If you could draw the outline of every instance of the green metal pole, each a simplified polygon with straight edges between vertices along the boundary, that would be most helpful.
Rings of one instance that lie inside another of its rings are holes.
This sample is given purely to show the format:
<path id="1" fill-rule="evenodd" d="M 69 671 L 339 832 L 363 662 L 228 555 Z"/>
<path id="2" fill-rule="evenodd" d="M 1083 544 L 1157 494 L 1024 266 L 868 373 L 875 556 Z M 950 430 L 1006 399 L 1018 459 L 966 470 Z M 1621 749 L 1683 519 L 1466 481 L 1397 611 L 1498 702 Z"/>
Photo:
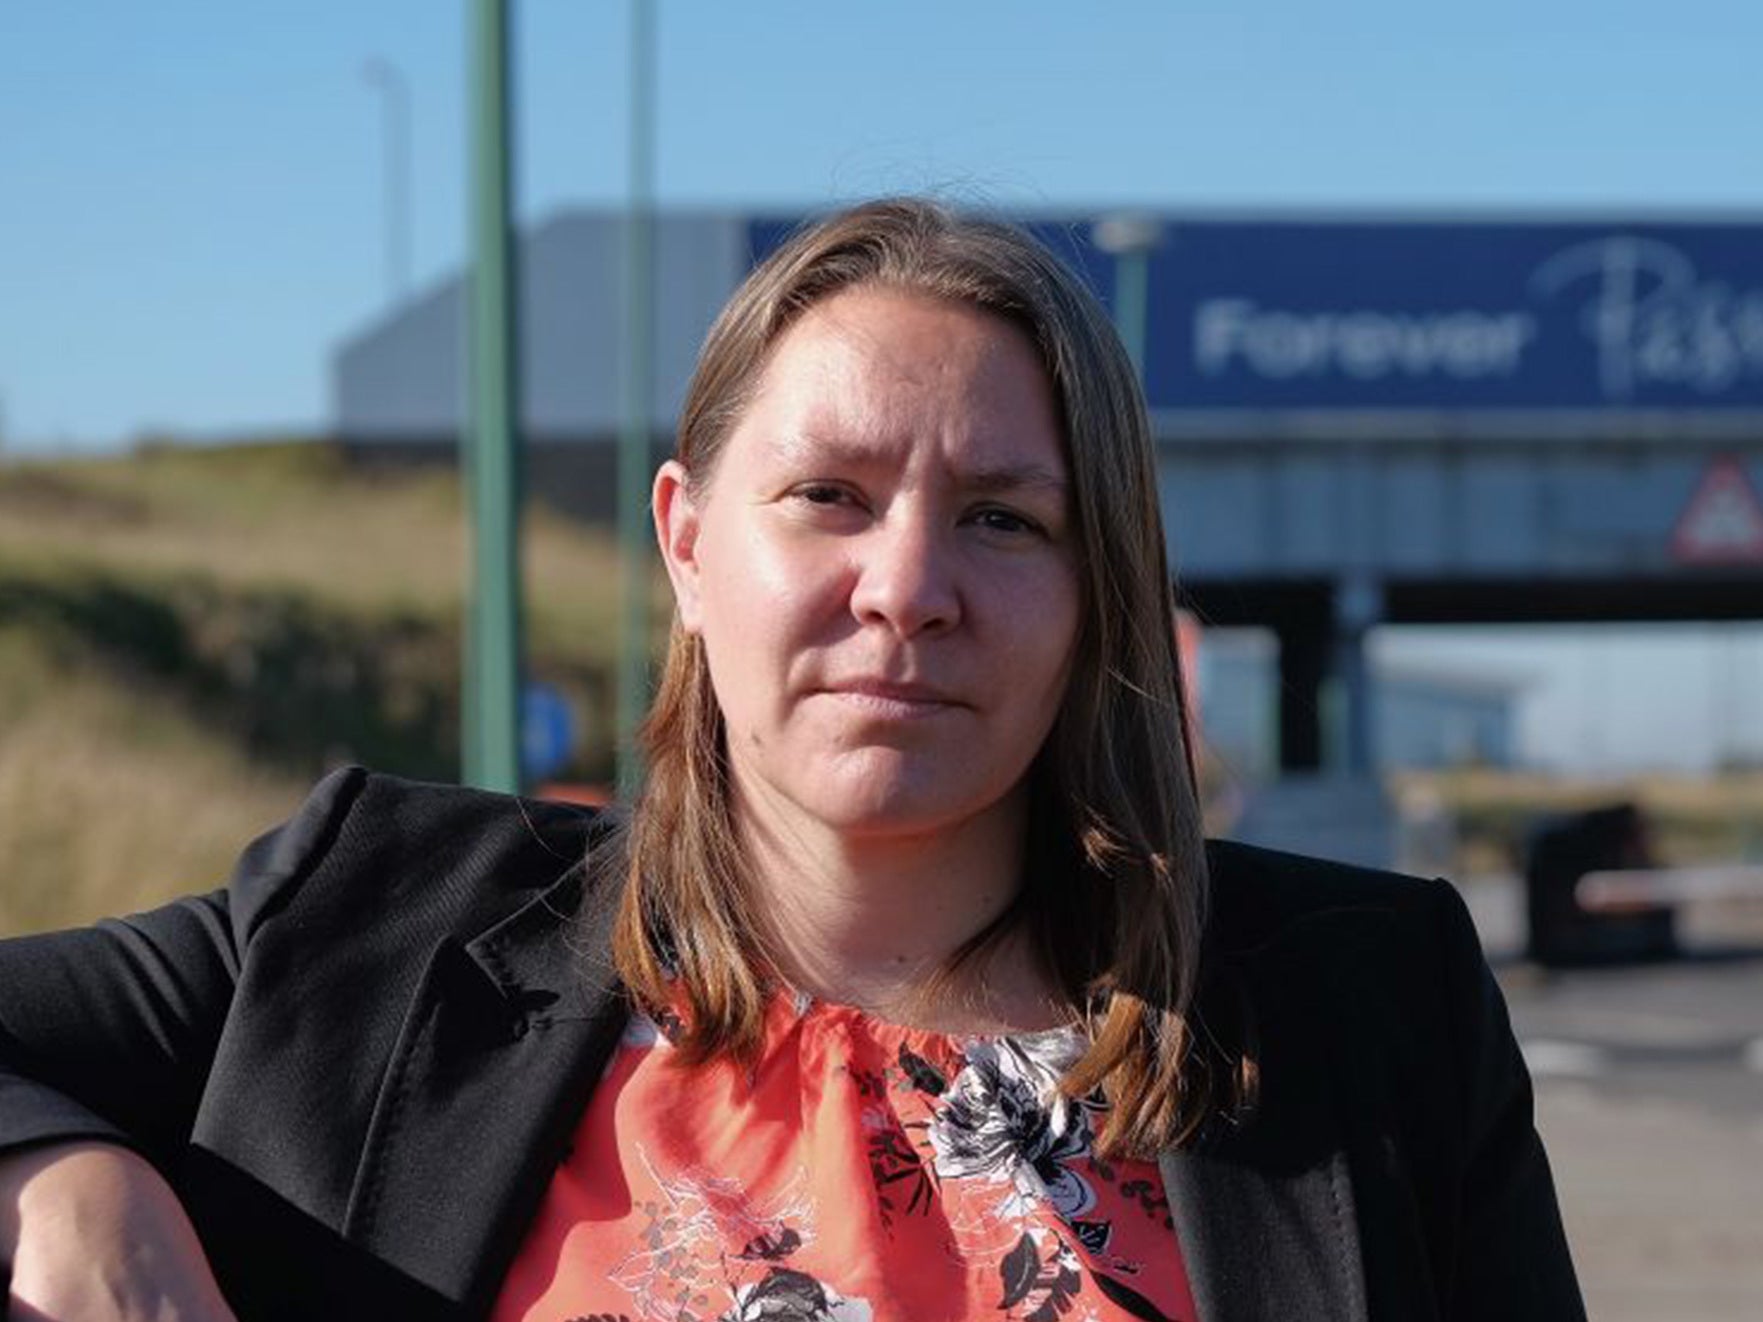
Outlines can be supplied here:
<path id="1" fill-rule="evenodd" d="M 618 455 L 618 528 L 621 570 L 621 620 L 617 686 L 617 784 L 621 797 L 631 798 L 641 784 L 643 769 L 635 735 L 649 704 L 650 554 L 652 539 L 649 505 L 653 377 L 655 12 L 652 0 L 630 0 L 628 194 L 625 227 L 623 418 Z"/>
<path id="2" fill-rule="evenodd" d="M 511 205 L 508 27 L 507 0 L 473 0 L 473 179 L 471 211 L 474 256 L 470 311 L 471 419 L 467 472 L 472 552 L 463 722 L 466 783 L 513 792 L 520 788 L 520 732 L 521 626 L 518 527 L 519 477 L 515 427 L 518 414 L 518 344 Z"/>

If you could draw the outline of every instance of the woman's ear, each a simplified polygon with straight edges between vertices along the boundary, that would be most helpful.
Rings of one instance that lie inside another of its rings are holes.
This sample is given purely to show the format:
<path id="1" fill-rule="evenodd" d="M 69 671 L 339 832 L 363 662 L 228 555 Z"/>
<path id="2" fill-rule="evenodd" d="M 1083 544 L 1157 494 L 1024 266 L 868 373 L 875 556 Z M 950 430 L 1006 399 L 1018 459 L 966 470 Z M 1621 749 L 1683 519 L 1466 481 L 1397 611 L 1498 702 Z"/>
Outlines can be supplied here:
<path id="1" fill-rule="evenodd" d="M 672 585 L 679 623 L 689 633 L 698 633 L 701 621 L 699 571 L 696 548 L 701 522 L 698 506 L 689 489 L 687 470 L 677 460 L 667 460 L 658 470 L 652 487 L 652 510 L 660 551 Z"/>

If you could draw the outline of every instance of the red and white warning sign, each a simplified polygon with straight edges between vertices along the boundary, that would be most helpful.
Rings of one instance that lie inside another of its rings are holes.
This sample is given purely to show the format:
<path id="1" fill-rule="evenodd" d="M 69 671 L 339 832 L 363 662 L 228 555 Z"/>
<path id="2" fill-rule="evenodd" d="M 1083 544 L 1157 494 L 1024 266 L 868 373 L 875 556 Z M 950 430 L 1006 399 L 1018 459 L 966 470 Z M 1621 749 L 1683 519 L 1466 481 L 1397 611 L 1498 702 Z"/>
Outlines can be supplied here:
<path id="1" fill-rule="evenodd" d="M 1683 563 L 1728 564 L 1763 562 L 1763 504 L 1739 460 L 1732 457 L 1717 458 L 1704 474 L 1677 521 L 1671 541 L 1673 559 Z"/>

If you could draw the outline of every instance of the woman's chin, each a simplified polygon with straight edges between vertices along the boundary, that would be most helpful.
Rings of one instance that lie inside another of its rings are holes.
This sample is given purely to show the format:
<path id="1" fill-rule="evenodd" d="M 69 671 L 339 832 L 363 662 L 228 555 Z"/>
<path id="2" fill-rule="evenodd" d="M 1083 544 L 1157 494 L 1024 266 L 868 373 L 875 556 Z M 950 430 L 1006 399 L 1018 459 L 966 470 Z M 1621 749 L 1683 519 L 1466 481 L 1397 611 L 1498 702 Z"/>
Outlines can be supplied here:
<path id="1" fill-rule="evenodd" d="M 995 759 L 961 756 L 964 751 L 941 746 L 926 750 L 872 743 L 859 747 L 765 747 L 761 756 L 740 757 L 743 745 L 735 743 L 731 769 L 739 802 L 756 815 L 756 826 L 768 820 L 779 829 L 806 828 L 854 838 L 919 837 L 956 830 L 996 812 L 1021 826 L 1013 809 L 1022 772 Z"/>
<path id="2" fill-rule="evenodd" d="M 984 788 L 944 775 L 887 774 L 876 768 L 867 774 L 826 776 L 804 785 L 796 804 L 828 829 L 853 838 L 920 837 L 953 830 L 1002 807 L 1009 794 L 985 793 Z"/>

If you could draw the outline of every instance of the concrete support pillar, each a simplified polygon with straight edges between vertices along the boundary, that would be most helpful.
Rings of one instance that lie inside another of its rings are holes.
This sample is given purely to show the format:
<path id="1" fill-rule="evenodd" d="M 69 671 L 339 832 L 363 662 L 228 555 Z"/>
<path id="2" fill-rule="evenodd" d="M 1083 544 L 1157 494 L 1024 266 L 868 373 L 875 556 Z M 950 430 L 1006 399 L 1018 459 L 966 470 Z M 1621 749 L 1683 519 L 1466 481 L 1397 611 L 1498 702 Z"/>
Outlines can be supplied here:
<path id="1" fill-rule="evenodd" d="M 1351 777 L 1371 776 L 1376 770 L 1376 745 L 1374 683 L 1366 647 L 1367 635 L 1385 617 L 1382 584 L 1370 575 L 1351 575 L 1337 582 L 1334 597 L 1331 670 L 1338 683 L 1339 707 L 1338 741 L 1329 760 L 1332 769 Z"/>
<path id="2" fill-rule="evenodd" d="M 1321 628 L 1290 623 L 1278 630 L 1279 658 L 1279 766 L 1283 774 L 1321 771 L 1324 748 L 1320 695 L 1329 664 L 1328 638 Z"/>

